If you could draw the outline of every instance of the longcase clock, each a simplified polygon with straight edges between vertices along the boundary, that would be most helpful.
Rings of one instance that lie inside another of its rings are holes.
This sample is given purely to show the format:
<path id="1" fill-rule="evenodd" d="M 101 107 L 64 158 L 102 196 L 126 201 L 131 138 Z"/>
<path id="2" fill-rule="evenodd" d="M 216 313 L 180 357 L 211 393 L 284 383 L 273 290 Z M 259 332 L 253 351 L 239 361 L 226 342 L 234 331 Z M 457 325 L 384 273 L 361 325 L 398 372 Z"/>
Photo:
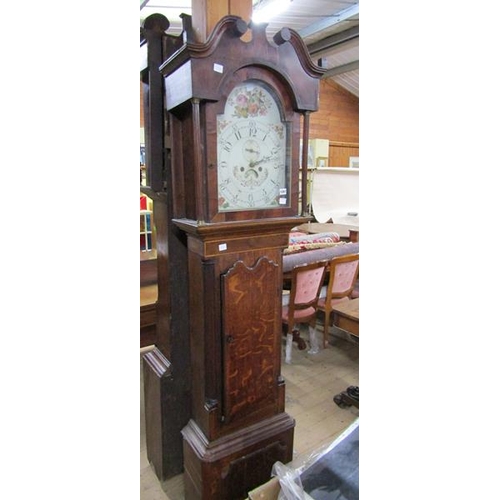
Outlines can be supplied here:
<path id="1" fill-rule="evenodd" d="M 206 43 L 187 42 L 160 67 L 164 78 L 171 142 L 173 223 L 187 235 L 191 385 L 191 418 L 182 431 L 184 447 L 184 478 L 186 499 L 236 500 L 246 498 L 248 491 L 269 479 L 272 466 L 278 460 L 284 463 L 292 460 L 294 421 L 285 411 L 285 384 L 281 374 L 282 333 L 281 327 L 282 255 L 291 228 L 308 219 L 299 207 L 299 157 L 305 153 L 299 150 L 301 134 L 307 144 L 308 115 L 318 107 L 319 79 L 323 71 L 312 62 L 302 40 L 294 30 L 283 29 L 269 42 L 266 36 L 266 25 L 251 25 L 251 42 L 244 42 L 240 38 L 249 28 L 240 17 L 226 16 L 217 25 Z"/>

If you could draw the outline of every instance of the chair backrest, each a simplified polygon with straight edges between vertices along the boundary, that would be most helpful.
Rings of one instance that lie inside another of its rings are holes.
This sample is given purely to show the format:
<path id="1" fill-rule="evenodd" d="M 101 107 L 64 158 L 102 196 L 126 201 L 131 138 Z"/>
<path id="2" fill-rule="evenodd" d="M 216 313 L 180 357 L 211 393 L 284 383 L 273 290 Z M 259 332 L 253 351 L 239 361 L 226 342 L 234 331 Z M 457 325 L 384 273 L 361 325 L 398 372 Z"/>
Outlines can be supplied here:
<path id="1" fill-rule="evenodd" d="M 329 266 L 329 280 L 326 299 L 327 301 L 338 298 L 349 297 L 355 287 L 359 272 L 359 254 L 349 254 L 331 259 Z"/>
<path id="2" fill-rule="evenodd" d="M 297 266 L 292 270 L 290 297 L 289 305 L 295 309 L 304 309 L 310 307 L 316 307 L 319 295 L 324 278 L 328 261 L 320 261 L 318 262 L 310 263 Z"/>

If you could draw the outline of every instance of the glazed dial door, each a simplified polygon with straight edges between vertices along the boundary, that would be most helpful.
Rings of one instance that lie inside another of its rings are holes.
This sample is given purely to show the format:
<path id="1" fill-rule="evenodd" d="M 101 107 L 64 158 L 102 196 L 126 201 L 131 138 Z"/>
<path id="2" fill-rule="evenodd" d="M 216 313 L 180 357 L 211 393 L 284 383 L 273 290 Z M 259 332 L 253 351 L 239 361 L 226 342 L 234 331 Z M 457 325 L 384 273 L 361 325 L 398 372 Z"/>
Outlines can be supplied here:
<path id="1" fill-rule="evenodd" d="M 217 116 L 218 211 L 223 212 L 283 207 L 289 206 L 287 134 L 287 124 L 282 120 L 279 106 L 272 94 L 262 83 L 252 80 L 236 86 L 228 97 L 223 114 Z"/>

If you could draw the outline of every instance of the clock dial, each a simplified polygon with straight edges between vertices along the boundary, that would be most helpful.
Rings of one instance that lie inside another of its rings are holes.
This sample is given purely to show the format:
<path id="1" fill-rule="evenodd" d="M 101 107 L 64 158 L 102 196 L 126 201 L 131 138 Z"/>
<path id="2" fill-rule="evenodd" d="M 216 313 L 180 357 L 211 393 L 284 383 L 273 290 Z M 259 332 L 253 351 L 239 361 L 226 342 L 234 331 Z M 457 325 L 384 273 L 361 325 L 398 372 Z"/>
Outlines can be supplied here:
<path id="1" fill-rule="evenodd" d="M 223 115 L 217 116 L 218 204 L 219 212 L 228 211 L 269 208 L 288 206 L 287 143 L 287 126 L 282 120 L 277 102 L 268 90 L 259 82 L 249 81 L 234 88 L 227 100 Z"/>

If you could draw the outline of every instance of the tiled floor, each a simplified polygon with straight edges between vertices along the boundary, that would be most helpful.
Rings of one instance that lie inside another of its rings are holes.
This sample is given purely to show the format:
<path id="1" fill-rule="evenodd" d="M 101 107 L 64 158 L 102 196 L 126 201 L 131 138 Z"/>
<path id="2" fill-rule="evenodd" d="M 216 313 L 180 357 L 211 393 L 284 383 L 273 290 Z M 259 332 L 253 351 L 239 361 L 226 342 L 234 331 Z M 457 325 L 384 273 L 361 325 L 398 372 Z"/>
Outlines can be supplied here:
<path id="1" fill-rule="evenodd" d="M 286 412 L 296 420 L 294 439 L 294 460 L 310 457 L 323 447 L 329 444 L 359 416 L 359 410 L 354 407 L 341 409 L 333 401 L 333 396 L 351 385 L 359 385 L 358 370 L 358 344 L 341 331 L 337 331 L 338 337 L 333 337 L 330 346 L 314 355 L 308 354 L 307 350 L 299 351 L 294 344 L 292 364 L 282 364 L 282 374 L 286 382 Z M 141 500 L 184 500 L 182 475 L 169 479 L 162 486 L 148 463 L 145 443 L 144 412 L 142 389 L 141 383 L 141 447 L 140 451 L 141 485 Z M 318 325 L 318 331 L 322 336 L 322 326 Z M 141 356 L 147 349 L 141 350 Z M 306 333 L 303 337 L 308 338 Z"/>

